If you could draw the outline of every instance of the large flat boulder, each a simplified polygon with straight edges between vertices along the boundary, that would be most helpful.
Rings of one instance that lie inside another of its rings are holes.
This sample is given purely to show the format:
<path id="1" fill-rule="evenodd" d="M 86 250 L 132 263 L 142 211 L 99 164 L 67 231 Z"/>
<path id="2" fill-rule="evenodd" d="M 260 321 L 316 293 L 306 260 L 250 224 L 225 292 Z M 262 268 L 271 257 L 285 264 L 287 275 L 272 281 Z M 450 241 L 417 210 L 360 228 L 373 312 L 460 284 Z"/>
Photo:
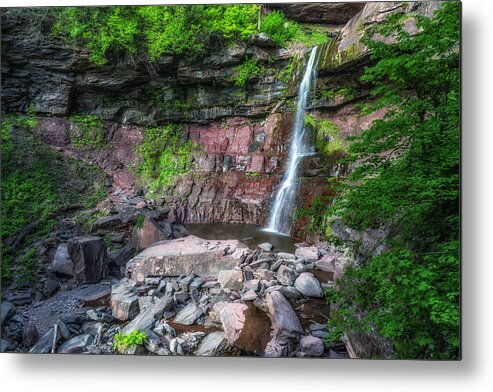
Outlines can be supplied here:
<path id="1" fill-rule="evenodd" d="M 99 237 L 75 237 L 68 242 L 68 251 L 74 267 L 73 272 L 75 279 L 80 283 L 96 283 L 106 276 L 108 272 L 108 258 L 106 246 L 103 239 Z"/>
<path id="2" fill-rule="evenodd" d="M 178 276 L 182 274 L 188 275 L 194 272 L 196 275 L 217 276 L 221 270 L 230 270 L 234 268 L 239 260 L 236 255 L 241 255 L 241 252 L 235 252 L 236 250 L 245 248 L 240 242 L 235 240 L 213 241 L 204 240 L 195 236 L 189 236 L 182 238 L 168 241 L 156 244 L 144 250 L 128 262 L 126 268 L 126 275 L 137 282 L 143 282 L 146 277 L 155 276 Z"/>

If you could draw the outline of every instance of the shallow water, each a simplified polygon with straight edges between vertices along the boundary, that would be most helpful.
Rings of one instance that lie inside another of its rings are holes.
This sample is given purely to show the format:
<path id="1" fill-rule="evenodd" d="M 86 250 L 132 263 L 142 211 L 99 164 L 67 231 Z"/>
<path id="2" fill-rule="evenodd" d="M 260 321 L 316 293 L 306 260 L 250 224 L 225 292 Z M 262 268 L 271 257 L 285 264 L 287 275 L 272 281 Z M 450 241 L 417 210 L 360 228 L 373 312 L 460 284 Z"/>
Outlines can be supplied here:
<path id="1" fill-rule="evenodd" d="M 208 223 L 206 224 L 187 224 L 186 227 L 192 234 L 198 237 L 211 240 L 221 240 L 234 239 L 239 240 L 252 249 L 256 249 L 258 244 L 267 242 L 273 245 L 276 252 L 284 252 L 295 253 L 294 240 L 289 236 L 265 230 L 265 228 L 254 225 L 223 223 Z"/>

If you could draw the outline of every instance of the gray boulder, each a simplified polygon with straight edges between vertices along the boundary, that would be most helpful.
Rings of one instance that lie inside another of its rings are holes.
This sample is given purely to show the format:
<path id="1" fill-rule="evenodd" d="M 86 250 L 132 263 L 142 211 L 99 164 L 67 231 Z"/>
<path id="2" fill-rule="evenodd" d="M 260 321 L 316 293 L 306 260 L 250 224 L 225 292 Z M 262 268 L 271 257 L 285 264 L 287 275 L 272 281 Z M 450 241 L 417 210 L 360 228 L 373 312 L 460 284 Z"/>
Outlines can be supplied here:
<path id="1" fill-rule="evenodd" d="M 295 280 L 294 285 L 296 289 L 300 291 L 300 293 L 308 297 L 321 298 L 323 297 L 323 291 L 319 281 L 315 277 L 312 273 L 305 272 L 305 273 L 300 274 L 300 276 Z"/>
<path id="2" fill-rule="evenodd" d="M 196 305 L 192 303 L 190 303 L 181 310 L 179 311 L 174 320 L 175 323 L 186 325 L 191 325 L 195 323 L 204 313 L 202 309 Z"/>
<path id="3" fill-rule="evenodd" d="M 37 329 L 34 323 L 30 321 L 24 324 L 24 326 L 22 340 L 22 344 L 26 347 L 28 348 L 38 341 L 39 337 L 39 334 Z"/>
<path id="4" fill-rule="evenodd" d="M 308 262 L 315 261 L 319 260 L 319 252 L 317 248 L 313 246 L 314 247 L 301 247 L 296 249 L 295 254 L 297 258 L 301 258 Z"/>
<path id="5" fill-rule="evenodd" d="M 292 286 L 294 281 L 298 275 L 295 269 L 291 267 L 283 265 L 281 265 L 278 270 L 277 273 L 277 281 L 281 284 L 285 286 Z"/>
<path id="6" fill-rule="evenodd" d="M 217 279 L 220 284 L 222 288 L 237 290 L 241 289 L 243 285 L 243 272 L 240 270 L 221 270 L 218 275 L 218 279 Z"/>
<path id="7" fill-rule="evenodd" d="M 31 353 L 47 353 L 51 352 L 53 342 L 54 338 L 54 328 L 50 328 L 36 343 L 29 351 Z M 61 338 L 61 334 L 58 330 L 55 339 L 55 347 Z"/>
<path id="8" fill-rule="evenodd" d="M 273 245 L 269 243 L 265 242 L 267 243 L 264 243 L 258 244 L 258 247 L 262 250 L 266 251 L 267 252 L 271 252 L 273 249 Z"/>
<path id="9" fill-rule="evenodd" d="M 86 347 L 93 343 L 94 339 L 92 335 L 88 334 L 76 336 L 69 340 L 65 342 L 58 348 L 57 353 L 79 353 L 83 352 Z"/>
<path id="10" fill-rule="evenodd" d="M 111 303 L 112 316 L 121 321 L 126 321 L 134 318 L 140 312 L 139 303 L 137 295 L 132 290 L 135 284 L 130 281 L 123 280 L 111 288 L 111 298 L 110 305 Z"/>
<path id="11" fill-rule="evenodd" d="M 194 355 L 201 356 L 216 356 L 221 349 L 223 345 L 225 338 L 225 334 L 221 330 L 217 332 L 213 332 L 208 335 L 203 339 Z"/>
<path id="12" fill-rule="evenodd" d="M 73 264 L 68 251 L 68 243 L 61 243 L 58 247 L 53 260 L 51 268 L 52 272 L 62 275 L 69 276 L 73 276 Z"/>
<path id="13" fill-rule="evenodd" d="M 1 325 L 2 325 L 11 317 L 15 314 L 15 305 L 10 302 L 6 301 L 2 301 L 0 307 L 0 317 Z"/>
<path id="14" fill-rule="evenodd" d="M 300 341 L 300 350 L 309 356 L 316 357 L 320 357 L 324 352 L 324 344 L 321 338 L 310 336 L 304 336 Z"/>
<path id="15" fill-rule="evenodd" d="M 267 295 L 266 300 L 268 311 L 272 321 L 272 325 L 276 336 L 280 337 L 299 338 L 303 332 L 302 327 L 296 314 L 287 299 L 279 291 L 275 291 Z"/>

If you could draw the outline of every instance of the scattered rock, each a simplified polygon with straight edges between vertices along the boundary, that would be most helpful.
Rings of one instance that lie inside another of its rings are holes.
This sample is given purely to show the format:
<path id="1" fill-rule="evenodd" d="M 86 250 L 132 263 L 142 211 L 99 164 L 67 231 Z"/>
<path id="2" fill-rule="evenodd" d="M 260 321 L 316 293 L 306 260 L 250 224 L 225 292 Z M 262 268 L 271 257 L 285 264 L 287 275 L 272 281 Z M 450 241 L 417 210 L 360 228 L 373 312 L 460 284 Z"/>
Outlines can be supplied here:
<path id="1" fill-rule="evenodd" d="M 327 256 L 323 256 L 320 260 L 316 261 L 315 266 L 319 269 L 323 271 L 330 272 L 334 272 L 335 270 L 335 264 L 334 266 L 335 260 L 335 256 L 325 255 Z"/>
<path id="2" fill-rule="evenodd" d="M 241 296 L 241 300 L 244 301 L 254 301 L 256 298 L 257 300 L 257 295 L 255 291 L 251 290 L 249 290 Z"/>
<path id="3" fill-rule="evenodd" d="M 164 234 L 162 229 L 156 222 L 151 219 L 146 217 L 143 222 L 142 227 L 135 227 L 132 236 L 132 244 L 135 248 L 140 249 L 145 249 L 157 242 L 162 241 L 168 239 Z"/>
<path id="4" fill-rule="evenodd" d="M 308 262 L 315 261 L 319 260 L 319 252 L 317 248 L 315 247 L 300 247 L 296 249 L 295 254 L 296 258 L 301 258 Z"/>
<path id="5" fill-rule="evenodd" d="M 235 290 L 240 290 L 243 285 L 243 272 L 240 270 L 223 270 L 219 272 L 217 281 L 218 281 L 223 289 L 225 288 Z"/>
<path id="6" fill-rule="evenodd" d="M 301 296 L 301 293 L 293 286 L 284 286 L 280 288 L 280 292 L 287 298 L 296 300 L 297 299 Z"/>
<path id="7" fill-rule="evenodd" d="M 280 253 L 277 253 L 277 257 L 283 260 L 296 260 L 296 256 L 294 254 L 282 252 L 278 252 Z"/>
<path id="8" fill-rule="evenodd" d="M 273 245 L 269 243 L 265 242 L 267 243 L 264 243 L 258 244 L 258 247 L 262 250 L 266 251 L 267 252 L 271 252 L 273 249 Z"/>
<path id="9" fill-rule="evenodd" d="M 43 289 L 43 293 L 44 297 L 48 298 L 52 296 L 60 287 L 60 286 L 59 282 L 53 279 L 48 279 L 44 282 Z"/>
<path id="10" fill-rule="evenodd" d="M 7 298 L 8 302 L 12 303 L 13 305 L 20 306 L 29 304 L 33 302 L 32 293 L 29 291 L 25 291 L 14 295 Z"/>
<path id="11" fill-rule="evenodd" d="M 282 265 L 278 268 L 277 275 L 277 281 L 281 284 L 285 286 L 292 286 L 298 274 L 297 274 L 296 270 L 291 267 L 283 265 Z"/>
<path id="12" fill-rule="evenodd" d="M 257 279 L 251 279 L 253 280 L 249 280 L 244 283 L 244 287 L 246 291 L 252 290 L 255 292 L 259 291 L 260 287 L 260 281 Z"/>
<path id="13" fill-rule="evenodd" d="M 61 243 L 58 247 L 53 260 L 52 266 L 51 268 L 52 272 L 65 276 L 69 276 L 69 277 L 73 276 L 73 264 L 68 251 L 68 243 Z"/>
<path id="14" fill-rule="evenodd" d="M 39 338 L 39 334 L 37 329 L 34 323 L 30 321 L 28 321 L 28 322 L 24 324 L 24 328 L 22 338 L 22 343 L 25 347 L 29 348 L 30 347 L 37 342 Z"/>
<path id="15" fill-rule="evenodd" d="M 301 274 L 295 281 L 294 285 L 302 294 L 308 297 L 321 298 L 323 297 L 323 291 L 319 281 L 315 278 L 313 274 L 306 272 Z"/>
<path id="16" fill-rule="evenodd" d="M 213 310 L 219 315 L 226 337 L 230 343 L 250 353 L 263 354 L 271 337 L 271 322 L 268 315 L 251 303 L 233 303 L 219 302 L 214 305 Z"/>
<path id="17" fill-rule="evenodd" d="M 15 313 L 15 306 L 13 303 L 6 301 L 2 301 L 0 307 L 0 317 L 1 325 L 2 325 L 10 319 Z"/>
<path id="18" fill-rule="evenodd" d="M 274 291 L 266 296 L 266 300 L 268 311 L 271 317 L 274 331 L 276 336 L 281 337 L 286 337 L 299 338 L 303 334 L 303 330 L 296 314 L 287 299 L 278 291 Z"/>
<path id="19" fill-rule="evenodd" d="M 304 336 L 300 341 L 300 348 L 302 352 L 309 356 L 316 357 L 322 356 L 324 352 L 324 343 L 320 338 L 312 336 Z"/>
<path id="20" fill-rule="evenodd" d="M 132 319 L 139 314 L 140 307 L 137 295 L 132 290 L 134 286 L 133 282 L 130 282 L 125 280 L 113 286 L 111 290 L 111 304 L 112 316 L 121 321 L 126 321 Z"/>
<path id="21" fill-rule="evenodd" d="M 203 356 L 216 356 L 222 348 L 225 338 L 225 334 L 221 331 L 213 332 L 209 334 L 203 339 L 194 355 Z"/>
<path id="22" fill-rule="evenodd" d="M 106 276 L 108 271 L 108 258 L 105 244 L 103 239 L 99 237 L 75 237 L 68 242 L 68 252 L 73 263 L 74 267 L 74 276 L 79 283 L 96 283 Z"/>
<path id="23" fill-rule="evenodd" d="M 202 309 L 196 305 L 191 303 L 184 308 L 178 312 L 174 320 L 175 323 L 180 324 L 186 325 L 190 325 L 194 324 L 197 320 L 199 318 L 204 314 Z"/>
<path id="24" fill-rule="evenodd" d="M 83 352 L 85 348 L 89 345 L 93 343 L 94 339 L 92 335 L 88 334 L 76 336 L 69 340 L 65 342 L 58 348 L 57 353 L 79 353 Z"/>
<path id="25" fill-rule="evenodd" d="M 50 328 L 35 344 L 29 351 L 31 353 L 47 353 L 51 352 L 53 342 L 55 334 L 54 333 L 54 328 Z M 55 345 L 60 341 L 61 337 L 60 332 L 57 332 L 55 339 Z"/>
<path id="26" fill-rule="evenodd" d="M 128 261 L 133 257 L 135 250 L 132 246 L 126 246 L 122 248 L 113 252 L 109 254 L 110 261 L 114 263 L 119 267 L 125 266 Z"/>

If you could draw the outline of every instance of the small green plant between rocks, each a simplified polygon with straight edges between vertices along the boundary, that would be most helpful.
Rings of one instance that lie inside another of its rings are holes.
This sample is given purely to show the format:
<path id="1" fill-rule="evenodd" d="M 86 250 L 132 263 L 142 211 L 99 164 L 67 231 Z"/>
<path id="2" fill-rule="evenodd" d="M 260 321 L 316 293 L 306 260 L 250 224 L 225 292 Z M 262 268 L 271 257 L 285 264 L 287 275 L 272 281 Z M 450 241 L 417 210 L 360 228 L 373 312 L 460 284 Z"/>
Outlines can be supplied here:
<path id="1" fill-rule="evenodd" d="M 145 331 L 134 330 L 128 334 L 125 334 L 119 331 L 114 337 L 114 341 L 113 348 L 117 351 L 121 353 L 125 353 L 130 349 L 137 345 L 143 345 L 147 339 L 147 335 Z"/>

